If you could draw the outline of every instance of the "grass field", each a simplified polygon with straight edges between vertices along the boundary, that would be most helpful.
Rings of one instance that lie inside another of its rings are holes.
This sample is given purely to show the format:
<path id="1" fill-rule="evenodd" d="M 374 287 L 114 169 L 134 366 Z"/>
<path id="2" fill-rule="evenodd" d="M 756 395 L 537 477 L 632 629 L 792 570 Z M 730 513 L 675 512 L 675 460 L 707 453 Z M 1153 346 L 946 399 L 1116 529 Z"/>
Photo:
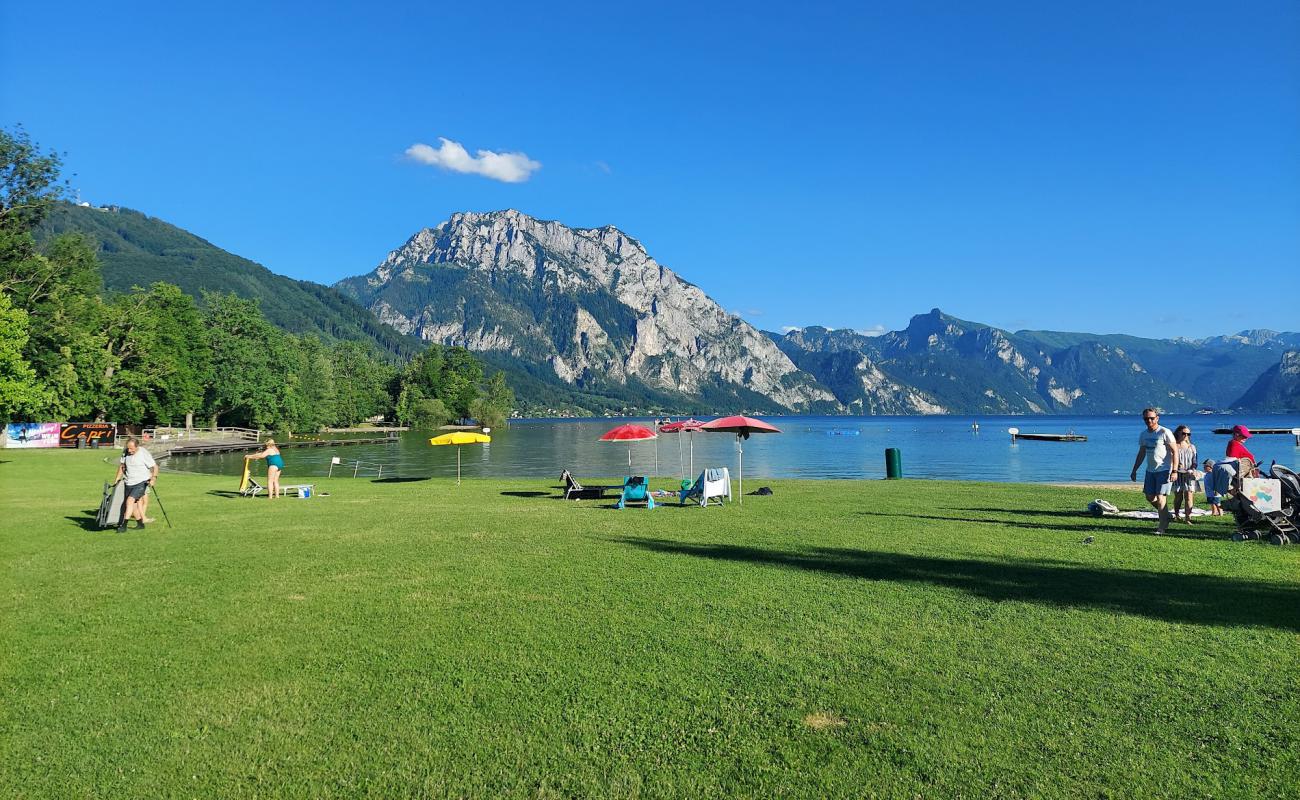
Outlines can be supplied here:
<path id="1" fill-rule="evenodd" d="M 0 451 L 0 636 L 0 796 L 7 797 L 1017 797 L 1296 797 L 1300 781 L 1300 549 L 1229 543 L 1227 522 L 1207 522 L 1157 538 L 1145 522 L 1095 519 L 1077 513 L 1096 494 L 1135 508 L 1137 493 L 971 483 L 758 481 L 776 494 L 726 508 L 609 509 L 596 502 L 557 502 L 550 481 L 321 481 L 328 497 L 274 502 L 233 497 L 236 479 L 165 473 L 158 487 L 174 524 L 121 534 L 93 529 L 91 515 L 112 468 L 95 452 Z"/>

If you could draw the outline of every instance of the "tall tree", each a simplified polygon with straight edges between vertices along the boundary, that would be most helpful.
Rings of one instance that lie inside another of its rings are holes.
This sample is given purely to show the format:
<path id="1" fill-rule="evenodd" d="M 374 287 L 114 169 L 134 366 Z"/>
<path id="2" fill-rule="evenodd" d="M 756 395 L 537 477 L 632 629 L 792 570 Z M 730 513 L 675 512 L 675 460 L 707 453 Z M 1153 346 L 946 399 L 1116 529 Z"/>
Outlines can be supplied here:
<path id="1" fill-rule="evenodd" d="M 50 399 L 37 384 L 35 372 L 22 355 L 28 339 L 28 319 L 25 311 L 13 308 L 7 295 L 0 292 L 0 416 L 9 421 L 15 421 L 35 415 L 48 405 Z"/>
<path id="2" fill-rule="evenodd" d="M 104 404 L 99 416 L 122 422 L 176 423 L 201 408 L 210 370 L 210 353 L 202 316 L 193 300 L 174 285 L 158 282 L 147 291 L 139 289 L 116 298 L 106 306 L 103 325 L 106 361 L 100 394 Z"/>
<path id="3" fill-rule="evenodd" d="M 336 343 L 332 350 L 332 365 L 336 388 L 334 425 L 354 425 L 372 416 L 388 414 L 392 409 L 392 398 L 387 389 L 391 376 L 391 368 L 377 359 L 363 344 L 352 340 Z"/>
<path id="4" fill-rule="evenodd" d="M 289 359 L 287 335 L 272 326 L 261 314 L 257 301 L 243 299 L 234 294 L 205 293 L 207 333 L 210 346 L 212 371 L 206 390 L 206 406 L 215 424 L 244 425 L 271 428 L 281 427 L 290 421 L 287 382 Z"/>
<path id="5" fill-rule="evenodd" d="M 471 405 L 471 415 L 484 426 L 500 426 L 509 415 L 515 403 L 514 393 L 507 383 L 503 372 L 498 371 L 487 380 L 482 393 Z"/>
<path id="6" fill-rule="evenodd" d="M 296 429 L 304 431 L 315 431 L 334 422 L 336 415 L 337 398 L 331 350 L 323 344 L 319 338 L 313 335 L 307 335 L 298 341 L 298 389 L 302 399 L 302 410 Z"/>

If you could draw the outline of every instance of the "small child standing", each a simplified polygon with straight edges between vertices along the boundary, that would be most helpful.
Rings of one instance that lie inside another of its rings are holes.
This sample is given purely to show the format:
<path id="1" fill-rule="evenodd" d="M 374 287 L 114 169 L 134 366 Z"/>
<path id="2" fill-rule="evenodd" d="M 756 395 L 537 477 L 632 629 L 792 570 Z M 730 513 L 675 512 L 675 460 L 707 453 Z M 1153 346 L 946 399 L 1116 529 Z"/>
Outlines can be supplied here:
<path id="1" fill-rule="evenodd" d="M 1183 521 L 1187 524 L 1192 524 L 1191 513 L 1194 503 L 1194 496 L 1201 486 L 1197 471 L 1197 450 L 1190 440 L 1191 432 L 1187 425 L 1179 425 L 1173 434 L 1178 445 L 1176 462 L 1173 467 L 1172 479 L 1174 495 L 1172 512 L 1175 522 L 1179 517 L 1179 509 L 1183 510 Z"/>
<path id="2" fill-rule="evenodd" d="M 1210 516 L 1221 516 L 1223 513 L 1221 505 L 1222 498 L 1216 492 L 1214 488 L 1214 483 L 1211 477 L 1216 464 L 1215 460 L 1207 458 L 1203 463 L 1204 487 L 1207 502 L 1210 506 Z"/>

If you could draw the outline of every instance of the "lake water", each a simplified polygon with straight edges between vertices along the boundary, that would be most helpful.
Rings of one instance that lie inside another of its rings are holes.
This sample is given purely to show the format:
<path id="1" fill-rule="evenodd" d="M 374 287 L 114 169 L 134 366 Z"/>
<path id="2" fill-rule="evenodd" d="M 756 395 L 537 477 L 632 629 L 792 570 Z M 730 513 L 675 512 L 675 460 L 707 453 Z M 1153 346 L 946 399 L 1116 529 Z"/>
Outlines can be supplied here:
<path id="1" fill-rule="evenodd" d="M 884 449 L 900 448 L 905 477 L 1024 482 L 1126 481 L 1136 452 L 1141 420 L 1136 416 L 969 417 L 947 416 L 903 417 L 764 417 L 783 433 L 753 436 L 744 443 L 744 471 L 747 478 L 884 478 Z M 492 443 L 461 448 L 464 477 L 555 477 L 566 467 L 580 478 L 628 474 L 628 445 L 598 442 L 601 433 L 629 421 L 653 425 L 653 420 L 602 419 L 518 420 L 492 431 Z M 455 477 L 456 448 L 428 446 L 429 431 L 405 433 L 398 444 L 285 449 L 285 482 L 327 474 L 332 456 L 342 459 L 334 473 L 353 474 L 353 461 L 384 465 L 383 477 Z M 695 474 L 707 466 L 729 466 L 736 473 L 736 436 L 715 433 L 663 434 L 656 440 L 631 445 L 634 473 L 674 479 L 691 472 L 691 445 Z M 1300 428 L 1300 415 L 1166 416 L 1160 422 L 1171 429 L 1182 423 L 1190 426 L 1200 459 L 1222 457 L 1229 437 L 1210 433 L 1211 429 L 1240 423 L 1252 428 Z M 1264 465 L 1273 460 L 1300 469 L 1300 451 L 1293 436 L 1257 435 L 1247 445 Z M 175 458 L 171 468 L 236 476 L 242 468 L 242 454 Z M 1077 433 L 1089 436 L 1086 443 L 1011 441 L 1007 428 L 1018 427 L 1021 432 Z M 367 465 L 359 474 L 373 476 L 376 468 Z"/>

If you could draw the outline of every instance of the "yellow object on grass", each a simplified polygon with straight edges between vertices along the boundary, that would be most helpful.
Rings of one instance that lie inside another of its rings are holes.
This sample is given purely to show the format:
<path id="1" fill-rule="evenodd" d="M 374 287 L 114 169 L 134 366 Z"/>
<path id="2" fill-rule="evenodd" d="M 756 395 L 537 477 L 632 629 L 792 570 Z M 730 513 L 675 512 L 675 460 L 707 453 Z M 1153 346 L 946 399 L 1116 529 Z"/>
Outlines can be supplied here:
<path id="1" fill-rule="evenodd" d="M 250 460 L 246 456 L 244 460 L 242 474 L 239 486 L 239 490 L 241 493 L 245 491 L 249 484 L 251 468 L 250 467 Z"/>

